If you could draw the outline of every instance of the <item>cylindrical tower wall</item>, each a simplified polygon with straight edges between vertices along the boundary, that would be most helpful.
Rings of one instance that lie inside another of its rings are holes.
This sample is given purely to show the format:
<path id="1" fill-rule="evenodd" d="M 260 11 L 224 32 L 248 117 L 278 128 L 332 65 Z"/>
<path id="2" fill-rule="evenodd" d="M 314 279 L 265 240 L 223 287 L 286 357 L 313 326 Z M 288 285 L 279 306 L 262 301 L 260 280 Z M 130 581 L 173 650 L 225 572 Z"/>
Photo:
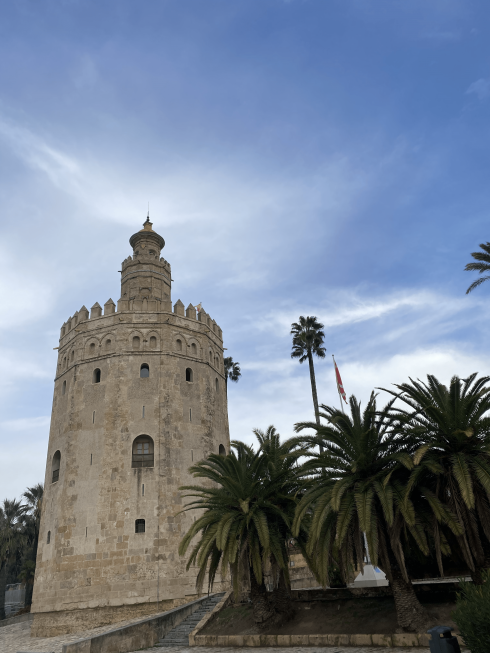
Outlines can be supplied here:
<path id="1" fill-rule="evenodd" d="M 179 301 L 175 313 L 122 311 L 78 322 L 61 337 L 54 394 L 32 611 L 35 615 L 32 634 L 45 636 L 164 610 L 194 598 L 196 570 L 185 571 L 185 560 L 178 556 L 178 544 L 194 518 L 190 514 L 178 515 L 183 506 L 179 486 L 194 482 L 187 468 L 212 452 L 219 453 L 221 445 L 230 450 L 221 331 L 206 321 L 183 316 Z"/>

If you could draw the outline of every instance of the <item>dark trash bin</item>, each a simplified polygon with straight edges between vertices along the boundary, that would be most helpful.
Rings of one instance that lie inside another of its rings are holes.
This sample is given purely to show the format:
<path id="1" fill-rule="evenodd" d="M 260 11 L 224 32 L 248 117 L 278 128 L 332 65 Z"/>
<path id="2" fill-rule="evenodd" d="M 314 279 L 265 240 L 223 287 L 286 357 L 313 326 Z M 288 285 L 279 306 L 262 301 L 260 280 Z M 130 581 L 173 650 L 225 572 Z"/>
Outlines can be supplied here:
<path id="1" fill-rule="evenodd" d="M 451 628 L 444 626 L 439 626 L 429 629 L 427 632 L 431 635 L 431 639 L 429 643 L 430 649 L 430 653 L 462 653 L 456 636 L 451 635 Z"/>

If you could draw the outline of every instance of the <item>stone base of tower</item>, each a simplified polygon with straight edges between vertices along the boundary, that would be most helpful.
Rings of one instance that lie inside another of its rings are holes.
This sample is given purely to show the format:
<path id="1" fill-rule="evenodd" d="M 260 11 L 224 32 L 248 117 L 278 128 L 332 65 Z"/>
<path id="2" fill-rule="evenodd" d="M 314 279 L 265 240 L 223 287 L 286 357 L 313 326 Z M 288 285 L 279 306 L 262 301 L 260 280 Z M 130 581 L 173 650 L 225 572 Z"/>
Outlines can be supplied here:
<path id="1" fill-rule="evenodd" d="M 34 613 L 31 631 L 31 637 L 51 637 L 88 630 L 130 620 L 141 618 L 161 613 L 195 600 L 200 597 L 196 594 L 187 596 L 183 598 L 170 599 L 158 602 L 149 602 L 136 604 L 116 606 L 107 606 L 103 607 Z"/>

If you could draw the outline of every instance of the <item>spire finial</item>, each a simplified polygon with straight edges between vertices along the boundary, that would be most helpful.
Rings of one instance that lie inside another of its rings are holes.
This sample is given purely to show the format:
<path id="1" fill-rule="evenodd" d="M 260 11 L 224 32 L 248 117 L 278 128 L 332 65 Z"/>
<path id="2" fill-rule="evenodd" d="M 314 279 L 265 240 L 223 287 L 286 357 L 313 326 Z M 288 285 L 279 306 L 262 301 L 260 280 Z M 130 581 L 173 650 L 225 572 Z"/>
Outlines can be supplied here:
<path id="1" fill-rule="evenodd" d="M 144 230 L 148 231 L 152 231 L 152 222 L 150 222 L 149 209 L 149 201 L 148 204 L 148 211 L 146 220 L 143 224 Z"/>

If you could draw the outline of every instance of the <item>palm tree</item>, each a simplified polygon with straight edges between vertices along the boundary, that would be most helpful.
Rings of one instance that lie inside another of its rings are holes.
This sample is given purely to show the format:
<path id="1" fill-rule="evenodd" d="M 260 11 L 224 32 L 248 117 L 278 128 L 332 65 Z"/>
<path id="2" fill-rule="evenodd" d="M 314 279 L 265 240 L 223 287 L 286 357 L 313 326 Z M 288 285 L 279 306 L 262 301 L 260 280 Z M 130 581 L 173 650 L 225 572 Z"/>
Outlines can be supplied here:
<path id="1" fill-rule="evenodd" d="M 5 591 L 8 568 L 11 563 L 15 561 L 23 543 L 22 520 L 24 512 L 20 501 L 5 499 L 0 507 L 0 619 L 5 619 Z"/>
<path id="2" fill-rule="evenodd" d="M 400 420 L 399 434 L 418 442 L 418 447 L 414 455 L 414 467 L 407 487 L 410 494 L 417 489 L 428 503 L 440 502 L 448 507 L 448 514 L 455 516 L 460 527 L 459 534 L 454 533 L 459 552 L 470 569 L 474 583 L 482 583 L 481 569 L 490 566 L 490 418 L 487 413 L 490 409 L 490 377 L 477 378 L 476 373 L 463 380 L 456 376 L 452 377 L 449 388 L 432 375 L 428 375 L 426 384 L 419 380 L 397 385 L 398 392 L 387 390 L 393 395 L 403 401 L 408 408 L 392 408 L 391 412 Z M 441 538 L 445 544 L 446 517 L 440 529 L 438 522 L 434 522 L 434 539 L 439 567 L 442 576 Z"/>
<path id="3" fill-rule="evenodd" d="M 329 584 L 329 566 L 334 562 L 338 563 L 345 583 L 350 570 L 364 566 L 364 532 L 367 539 L 371 561 L 374 566 L 381 565 L 391 584 L 400 627 L 418 632 L 426 623 L 426 612 L 417 599 L 407 572 L 403 546 L 410 537 L 427 556 L 429 550 L 422 523 L 411 501 L 404 498 L 403 476 L 413 467 L 411 456 L 412 448 L 410 438 L 403 440 L 394 434 L 388 412 L 393 402 L 378 414 L 376 407 L 376 396 L 373 392 L 364 412 L 355 396 L 350 397 L 350 416 L 336 408 L 322 405 L 320 415 L 328 424 L 322 425 L 312 422 L 302 422 L 295 425 L 295 430 L 299 432 L 306 428 L 316 430 L 316 436 L 307 439 L 311 445 L 320 444 L 325 450 L 318 453 L 311 449 L 309 460 L 304 465 L 306 491 L 297 508 L 293 529 L 296 534 L 305 518 L 311 520 L 307 550 L 308 555 L 316 561 L 315 575 L 324 586 Z"/>
<path id="4" fill-rule="evenodd" d="M 179 555 L 185 555 L 194 537 L 200 533 L 200 540 L 194 545 L 186 567 L 196 564 L 200 568 L 196 583 L 198 593 L 202 588 L 207 573 L 210 589 L 219 567 L 224 578 L 230 565 L 234 589 L 237 594 L 239 581 L 243 576 L 243 569 L 249 573 L 251 597 L 256 624 L 262 624 L 276 618 L 279 611 L 281 618 L 288 615 L 287 600 L 284 600 L 284 590 L 289 584 L 287 541 L 297 500 L 295 494 L 299 487 L 298 474 L 295 464 L 298 458 L 305 453 L 297 437 L 281 444 L 273 426 L 265 432 L 255 431 L 260 446 L 258 451 L 241 442 L 232 441 L 232 451 L 226 456 L 212 454 L 189 469 L 194 477 L 213 481 L 211 488 L 198 485 L 180 487 L 185 493 L 184 497 L 193 499 L 182 511 L 197 510 L 204 511 L 184 536 L 179 548 Z M 279 590 L 276 601 L 268 597 L 264 581 L 264 572 L 270 567 L 275 575 Z"/>
<path id="5" fill-rule="evenodd" d="M 39 483 L 34 486 L 28 488 L 22 495 L 27 503 L 23 506 L 24 520 L 24 531 L 26 538 L 26 550 L 23 559 L 23 564 L 21 573 L 26 584 L 26 605 L 30 605 L 32 601 L 32 596 L 37 554 L 42 502 L 44 489 L 42 484 Z"/>
<path id="6" fill-rule="evenodd" d="M 227 388 L 227 383 L 229 378 L 233 382 L 237 383 L 240 377 L 241 373 L 240 366 L 238 362 L 234 362 L 231 356 L 224 358 L 224 368 L 226 388 Z"/>
<path id="7" fill-rule="evenodd" d="M 313 355 L 324 358 L 327 350 L 323 347 L 324 341 L 324 334 L 323 330 L 324 325 L 318 322 L 316 317 L 312 316 L 300 316 L 298 322 L 291 325 L 291 334 L 293 337 L 291 357 L 298 358 L 301 364 L 308 359 L 316 423 L 320 424 L 317 392 L 315 374 L 314 370 Z"/>
<path id="8" fill-rule="evenodd" d="M 477 261 L 469 263 L 465 266 L 465 271 L 472 271 L 476 270 L 480 274 L 486 273 L 490 272 L 490 242 L 480 244 L 480 247 L 484 252 L 474 252 L 470 255 Z M 477 287 L 490 278 L 490 273 L 486 276 L 479 278 L 470 285 L 466 292 L 468 294 Z"/>

